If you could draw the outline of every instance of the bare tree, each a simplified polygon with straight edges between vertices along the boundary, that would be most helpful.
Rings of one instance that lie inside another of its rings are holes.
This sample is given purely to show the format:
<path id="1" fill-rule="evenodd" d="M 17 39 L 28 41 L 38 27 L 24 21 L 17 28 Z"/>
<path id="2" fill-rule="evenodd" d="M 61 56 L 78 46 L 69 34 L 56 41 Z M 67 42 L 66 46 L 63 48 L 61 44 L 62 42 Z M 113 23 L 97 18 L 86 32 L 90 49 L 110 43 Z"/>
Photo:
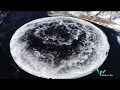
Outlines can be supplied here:
<path id="1" fill-rule="evenodd" d="M 111 11 L 110 20 L 113 20 L 120 17 L 120 11 Z"/>
<path id="2" fill-rule="evenodd" d="M 120 11 L 102 11 L 98 12 L 95 16 L 99 16 L 100 15 L 106 17 L 106 19 L 113 20 L 120 17 Z"/>
<path id="3" fill-rule="evenodd" d="M 102 11 L 100 11 L 94 16 L 98 16 Z"/>

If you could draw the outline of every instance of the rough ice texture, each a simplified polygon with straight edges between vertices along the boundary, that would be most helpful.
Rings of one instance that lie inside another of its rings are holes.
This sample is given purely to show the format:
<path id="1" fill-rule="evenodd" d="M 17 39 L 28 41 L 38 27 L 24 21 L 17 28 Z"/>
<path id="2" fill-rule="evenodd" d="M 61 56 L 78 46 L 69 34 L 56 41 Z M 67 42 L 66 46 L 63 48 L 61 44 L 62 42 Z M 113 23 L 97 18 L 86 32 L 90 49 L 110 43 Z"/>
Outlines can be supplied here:
<path id="1" fill-rule="evenodd" d="M 87 75 L 91 73 L 98 67 L 102 65 L 102 64 L 105 60 L 110 47 L 107 38 L 103 32 L 98 28 L 92 24 L 82 20 L 75 18 L 62 16 L 58 16 L 56 17 L 51 17 L 39 19 L 30 22 L 24 25 L 17 30 L 11 39 L 10 46 L 10 50 L 13 57 L 15 61 L 18 65 L 20 67 L 27 72 L 34 75 L 40 77 L 57 79 L 55 78 L 71 78 L 82 77 Z"/>

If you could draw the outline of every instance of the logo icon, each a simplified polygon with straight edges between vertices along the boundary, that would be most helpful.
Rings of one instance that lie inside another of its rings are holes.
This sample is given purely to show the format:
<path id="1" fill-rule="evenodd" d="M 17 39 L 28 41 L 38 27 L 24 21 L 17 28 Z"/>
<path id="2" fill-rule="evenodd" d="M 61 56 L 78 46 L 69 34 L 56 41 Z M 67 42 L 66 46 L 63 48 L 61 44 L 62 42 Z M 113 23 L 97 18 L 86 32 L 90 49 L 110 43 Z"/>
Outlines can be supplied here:
<path id="1" fill-rule="evenodd" d="M 105 74 L 106 70 L 99 70 L 97 67 L 96 69 L 97 71 L 100 76 L 114 76 L 111 74 Z"/>

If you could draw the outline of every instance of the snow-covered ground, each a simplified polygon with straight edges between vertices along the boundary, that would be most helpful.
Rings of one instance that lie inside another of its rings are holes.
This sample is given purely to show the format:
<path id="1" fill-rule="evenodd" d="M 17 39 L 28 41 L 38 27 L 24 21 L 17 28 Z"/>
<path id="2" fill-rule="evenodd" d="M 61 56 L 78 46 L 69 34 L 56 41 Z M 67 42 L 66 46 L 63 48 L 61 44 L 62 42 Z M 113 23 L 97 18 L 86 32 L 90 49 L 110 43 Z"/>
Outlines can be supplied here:
<path id="1" fill-rule="evenodd" d="M 120 18 L 116 18 L 118 19 L 116 19 L 112 21 L 118 24 L 120 24 Z"/>
<path id="2" fill-rule="evenodd" d="M 49 11 L 48 14 L 50 16 L 64 16 L 65 15 L 65 11 Z"/>
<path id="3" fill-rule="evenodd" d="M 66 12 L 74 16 L 78 17 L 82 14 L 87 14 L 81 11 L 68 11 Z"/>
<path id="4" fill-rule="evenodd" d="M 112 28 L 118 31 L 120 31 L 120 18 L 116 18 L 118 19 L 114 19 L 113 22 L 117 24 L 112 24 L 98 23 L 97 21 L 97 25 L 98 24 Z M 85 12 L 79 11 L 68 11 L 68 13 L 73 15 L 74 16 L 78 17 L 82 14 L 86 15 L 85 14 Z M 109 12 L 108 14 L 104 13 L 106 14 L 101 14 L 97 16 L 103 19 L 108 19 L 110 16 Z M 88 15 L 94 16 L 100 11 L 92 11 L 88 13 L 90 14 Z M 96 23 L 96 22 L 95 21 L 95 23 Z"/>
<path id="5" fill-rule="evenodd" d="M 93 11 L 89 13 L 94 16 L 95 15 L 100 12 L 98 11 Z"/>
<path id="6" fill-rule="evenodd" d="M 120 18 L 118 18 L 112 21 L 116 23 L 117 24 L 109 25 L 109 27 L 117 29 L 120 31 Z"/>

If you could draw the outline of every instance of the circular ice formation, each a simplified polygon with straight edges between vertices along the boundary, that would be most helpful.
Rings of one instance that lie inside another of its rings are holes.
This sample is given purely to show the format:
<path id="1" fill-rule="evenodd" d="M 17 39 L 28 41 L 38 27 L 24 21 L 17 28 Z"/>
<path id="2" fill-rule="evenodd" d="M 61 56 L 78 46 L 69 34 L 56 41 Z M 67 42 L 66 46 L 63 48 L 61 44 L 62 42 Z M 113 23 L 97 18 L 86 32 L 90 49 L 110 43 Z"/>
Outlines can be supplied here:
<path id="1" fill-rule="evenodd" d="M 29 73 L 36 76 L 45 78 L 60 79 L 64 79 L 82 77 L 87 75 L 93 72 L 96 68 L 100 67 L 105 60 L 108 54 L 109 49 L 110 47 L 105 34 L 98 28 L 92 24 L 86 21 L 79 19 L 71 17 L 59 16 L 55 16 L 57 17 L 50 17 L 39 19 L 34 20 L 20 27 L 14 34 L 11 39 L 10 44 L 10 51 L 12 56 L 14 60 L 20 68 Z"/>

